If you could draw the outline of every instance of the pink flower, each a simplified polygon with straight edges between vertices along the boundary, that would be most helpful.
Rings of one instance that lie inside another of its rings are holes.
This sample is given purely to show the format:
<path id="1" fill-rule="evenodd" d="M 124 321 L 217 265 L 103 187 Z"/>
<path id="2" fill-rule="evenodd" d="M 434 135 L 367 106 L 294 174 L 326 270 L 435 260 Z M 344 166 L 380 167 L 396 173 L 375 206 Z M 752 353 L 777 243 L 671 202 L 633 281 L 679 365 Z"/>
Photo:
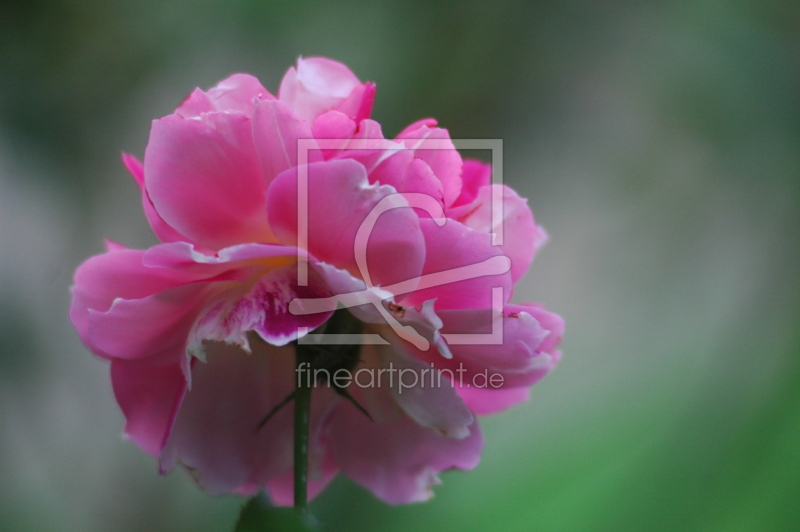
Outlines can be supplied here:
<path id="1" fill-rule="evenodd" d="M 300 59 L 285 75 L 276 99 L 250 75 L 235 74 L 207 92 L 196 89 L 172 114 L 154 121 L 143 164 L 128 154 L 122 159 L 140 186 L 145 214 L 161 243 L 141 252 L 109 242 L 107 251 L 84 262 L 76 272 L 70 316 L 82 340 L 97 355 L 110 361 L 114 393 L 126 419 L 125 434 L 158 460 L 163 473 L 182 463 L 208 493 L 251 493 L 266 487 L 277 504 L 292 504 L 292 409 L 281 409 L 259 429 L 266 415 L 293 391 L 296 380 L 292 342 L 329 321 L 334 307 L 311 309 L 313 301 L 341 301 L 356 292 L 362 298 L 349 311 L 363 334 L 378 334 L 389 343 L 361 346 L 355 372 L 375 380 L 367 385 L 350 384 L 351 402 L 328 386 L 316 386 L 312 395 L 310 496 L 318 493 L 340 470 L 388 503 L 428 500 L 442 470 L 475 468 L 484 442 L 475 416 L 495 413 L 527 399 L 529 388 L 557 363 L 564 321 L 535 304 L 509 304 L 513 288 L 545 239 L 525 201 L 509 188 L 490 184 L 491 169 L 480 161 L 462 161 L 447 132 L 430 119 L 410 125 L 393 140 L 385 139 L 378 123 L 369 118 L 376 86 L 360 82 L 344 65 L 322 58 Z M 304 242 L 298 227 L 298 177 L 307 179 L 308 239 Z M 492 190 L 503 202 L 504 244 L 493 247 Z M 500 343 L 476 345 L 446 340 L 460 334 L 487 334 L 502 326 Z M 323 148 L 308 150 L 308 167 L 298 168 L 297 139 L 314 139 Z M 511 266 L 467 278 L 456 273 L 477 264 L 507 264 Z M 392 207 L 379 214 L 365 241 L 358 233 L 376 208 Z M 308 265 L 307 284 L 298 279 L 298 257 Z M 500 296 L 501 313 L 492 312 L 493 290 Z M 435 387 L 424 381 L 442 370 Z M 497 386 L 478 383 L 493 375 Z M 392 368 L 408 377 L 392 379 Z M 415 341 L 402 331 L 415 331 Z"/>

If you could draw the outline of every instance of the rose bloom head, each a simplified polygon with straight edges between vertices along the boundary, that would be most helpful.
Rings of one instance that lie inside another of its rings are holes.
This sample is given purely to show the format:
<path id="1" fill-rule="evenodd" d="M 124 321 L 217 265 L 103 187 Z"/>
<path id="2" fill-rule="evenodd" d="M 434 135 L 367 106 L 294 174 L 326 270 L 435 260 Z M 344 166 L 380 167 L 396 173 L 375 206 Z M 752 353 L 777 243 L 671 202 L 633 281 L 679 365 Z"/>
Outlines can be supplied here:
<path id="1" fill-rule="evenodd" d="M 476 417 L 498 412 L 529 398 L 529 388 L 557 363 L 564 321 L 535 303 L 510 303 L 515 283 L 523 276 L 547 235 L 535 223 L 527 202 L 506 186 L 491 184 L 491 167 L 479 161 L 462 160 L 447 131 L 430 118 L 412 124 L 390 140 L 371 117 L 376 85 L 361 82 L 346 66 L 325 58 L 302 59 L 285 74 L 276 97 L 250 75 L 236 73 L 206 92 L 196 88 L 172 114 L 154 121 L 143 162 L 126 153 L 122 160 L 140 187 L 144 212 L 160 244 L 138 251 L 107 241 L 107 251 L 84 262 L 76 271 L 70 316 L 82 340 L 98 356 L 109 361 L 114 394 L 126 418 L 124 434 L 157 459 L 163 474 L 181 464 L 207 492 L 251 494 L 265 488 L 276 504 L 292 504 L 292 409 L 274 409 L 293 392 L 298 378 L 312 378 L 309 495 L 313 497 L 340 471 L 386 502 L 397 504 L 427 500 L 444 469 L 471 469 L 478 464 L 484 441 Z M 295 371 L 294 345 L 330 328 L 373 340 L 351 348 L 345 365 L 332 346 L 329 370 L 342 369 L 340 381 Z M 491 238 L 502 224 L 503 243 L 495 246 Z"/>

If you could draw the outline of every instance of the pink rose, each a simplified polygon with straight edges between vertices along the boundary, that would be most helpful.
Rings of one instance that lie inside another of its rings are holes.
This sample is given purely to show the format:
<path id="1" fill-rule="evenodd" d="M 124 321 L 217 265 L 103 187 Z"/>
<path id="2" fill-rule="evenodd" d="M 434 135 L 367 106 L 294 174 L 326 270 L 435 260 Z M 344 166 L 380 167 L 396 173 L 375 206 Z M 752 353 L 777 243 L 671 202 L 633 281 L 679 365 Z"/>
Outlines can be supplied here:
<path id="1" fill-rule="evenodd" d="M 390 504 L 428 500 L 442 470 L 476 467 L 484 441 L 474 416 L 494 413 L 527 399 L 528 389 L 557 363 L 564 321 L 535 304 L 509 304 L 512 291 L 547 236 L 535 223 L 527 202 L 506 186 L 495 190 L 503 202 L 504 244 L 492 246 L 491 168 L 477 161 L 463 161 L 452 146 L 448 132 L 429 119 L 410 125 L 393 140 L 384 139 L 379 124 L 369 118 L 376 86 L 360 82 L 346 66 L 324 58 L 309 58 L 287 71 L 276 99 L 251 76 L 237 73 L 207 92 L 196 89 L 172 114 L 154 121 L 143 164 L 128 154 L 122 159 L 141 188 L 145 215 L 162 243 L 142 252 L 109 242 L 107 252 L 89 259 L 76 271 L 70 316 L 82 340 L 95 354 L 110 361 L 113 390 L 126 419 L 125 434 L 158 460 L 164 474 L 181 463 L 208 493 L 251 493 L 266 487 L 277 504 L 292 504 L 292 409 L 280 409 L 264 424 L 265 417 L 293 391 L 297 379 L 291 342 L 332 321 L 334 307 L 356 292 L 360 299 L 349 310 L 336 312 L 361 333 L 380 335 L 387 343 L 360 346 L 352 372 L 375 382 L 349 385 L 352 402 L 328 386 L 317 386 L 312 393 L 309 496 L 315 496 L 340 470 Z M 503 327 L 500 343 L 477 345 L 446 340 L 461 334 L 490 334 L 497 325 Z M 298 175 L 307 179 L 307 241 L 298 227 Z M 323 148 L 308 150 L 308 167 L 298 168 L 297 139 L 313 139 Z M 459 273 L 478 264 L 494 265 L 487 275 L 465 277 Z M 307 283 L 298 279 L 298 258 L 307 264 Z M 493 292 L 499 296 L 502 313 L 492 313 Z M 321 300 L 334 306 L 312 307 Z"/>

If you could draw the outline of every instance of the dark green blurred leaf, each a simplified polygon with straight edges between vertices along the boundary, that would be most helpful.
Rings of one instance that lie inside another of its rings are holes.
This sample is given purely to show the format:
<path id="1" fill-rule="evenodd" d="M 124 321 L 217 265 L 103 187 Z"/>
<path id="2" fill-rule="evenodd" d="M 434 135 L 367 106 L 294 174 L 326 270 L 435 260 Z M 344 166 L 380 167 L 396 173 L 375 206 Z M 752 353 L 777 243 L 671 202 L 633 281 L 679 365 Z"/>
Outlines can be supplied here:
<path id="1" fill-rule="evenodd" d="M 291 508 L 276 508 L 269 505 L 262 496 L 252 497 L 243 507 L 237 523 L 234 532 L 305 532 L 311 529 L 304 526 L 295 510 Z"/>

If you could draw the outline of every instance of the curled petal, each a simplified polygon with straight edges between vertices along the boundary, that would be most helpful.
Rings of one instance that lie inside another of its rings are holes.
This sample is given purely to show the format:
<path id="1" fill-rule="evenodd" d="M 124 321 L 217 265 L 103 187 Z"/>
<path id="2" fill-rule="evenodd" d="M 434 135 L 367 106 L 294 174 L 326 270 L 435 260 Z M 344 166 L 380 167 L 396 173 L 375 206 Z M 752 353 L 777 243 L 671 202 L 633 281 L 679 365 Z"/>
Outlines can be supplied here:
<path id="1" fill-rule="evenodd" d="M 186 241 L 156 245 L 144 252 L 141 259 L 144 265 L 151 268 L 164 268 L 180 272 L 188 279 L 238 280 L 242 281 L 253 278 L 250 270 L 263 271 L 295 263 L 298 256 L 297 248 L 275 244 L 246 243 L 224 248 L 215 253 L 204 252 Z"/>
<path id="2" fill-rule="evenodd" d="M 314 262 L 309 264 L 333 295 L 323 300 L 303 301 L 299 300 L 291 302 L 289 310 L 298 314 L 334 310 L 340 306 L 346 308 L 362 322 L 381 324 L 386 322 L 378 306 L 388 307 L 388 302 L 394 301 L 392 293 L 377 287 L 368 288 L 363 280 L 354 276 L 347 271 L 322 262 Z"/>
<path id="3" fill-rule="evenodd" d="M 430 196 L 439 203 L 444 205 L 444 192 L 442 184 L 425 161 L 407 151 L 402 151 L 389 158 L 375 169 L 370 176 L 371 180 L 394 186 L 401 193 L 421 193 Z"/>
<path id="4" fill-rule="evenodd" d="M 358 86 L 351 92 L 349 96 L 336 106 L 335 110 L 342 113 L 351 118 L 358 124 L 363 120 L 370 117 L 374 101 L 376 88 L 374 84 L 368 82 Z"/>
<path id="5" fill-rule="evenodd" d="M 312 130 L 314 138 L 323 145 L 322 152 L 324 159 L 328 160 L 336 155 L 347 146 L 357 129 L 356 123 L 353 119 L 342 113 L 334 110 L 321 115 L 314 123 Z"/>
<path id="6" fill-rule="evenodd" d="M 276 98 L 268 92 L 254 76 L 248 74 L 236 73 L 220 82 L 213 88 L 208 91 L 209 98 L 219 111 L 236 111 L 252 115 L 254 100 L 272 100 Z"/>
<path id="7" fill-rule="evenodd" d="M 187 119 L 173 115 L 154 121 L 145 155 L 145 180 L 148 194 L 156 210 L 164 221 L 191 241 L 212 249 L 217 249 L 243 242 L 270 242 L 274 239 L 269 227 L 265 205 L 266 183 L 261 171 L 252 136 L 251 119 L 241 113 L 209 113 L 198 119 Z"/>
<path id="8" fill-rule="evenodd" d="M 526 311 L 527 307 L 508 305 L 503 310 L 502 318 L 503 343 L 491 345 L 471 344 L 450 345 L 453 355 L 453 359 L 440 364 L 450 365 L 453 369 L 457 366 L 466 370 L 465 377 L 470 385 L 491 389 L 532 385 L 546 375 L 554 366 L 557 361 L 550 351 L 546 351 L 541 348 L 545 339 L 553 333 L 544 327 L 540 321 Z M 491 326 L 487 323 L 485 311 L 439 311 L 444 323 L 442 330 L 444 334 L 469 332 L 473 334 L 486 334 L 491 332 Z M 500 376 L 495 382 L 491 380 L 492 375 Z"/>
<path id="9" fill-rule="evenodd" d="M 425 161 L 442 184 L 444 193 L 444 202 L 446 207 L 452 205 L 461 193 L 461 183 L 462 161 L 461 156 L 455 148 L 446 129 L 422 125 L 417 129 L 408 128 L 398 135 L 397 140 L 413 151 L 415 156 Z"/>
<path id="10" fill-rule="evenodd" d="M 440 310 L 439 314 L 443 322 L 442 330 L 444 334 L 490 334 L 499 325 L 490 321 L 501 321 L 502 335 L 497 344 L 461 343 L 450 346 L 456 360 L 463 361 L 474 361 L 484 369 L 507 372 L 524 372 L 540 365 L 535 359 L 543 340 L 549 333 L 536 319 L 516 305 L 507 305 L 500 316 L 488 310 Z"/>
<path id="11" fill-rule="evenodd" d="M 358 128 L 353 138 L 352 145 L 348 145 L 348 149 L 385 149 L 389 147 L 399 148 L 398 143 L 388 140 L 383 136 L 382 129 L 379 123 L 374 120 L 369 119 L 365 119 L 357 123 Z"/>
<path id="12" fill-rule="evenodd" d="M 404 138 L 410 134 L 422 128 L 422 127 L 433 128 L 437 127 L 438 123 L 437 119 L 431 118 L 425 118 L 412 123 L 405 128 L 398 134 L 398 138 Z"/>
<path id="13" fill-rule="evenodd" d="M 448 210 L 448 217 L 458 220 L 465 225 L 483 233 L 494 233 L 502 230 L 502 245 L 497 246 L 511 261 L 511 277 L 515 283 L 525 274 L 533 259 L 537 248 L 541 246 L 546 238 L 544 231 L 535 224 L 533 214 L 527 204 L 527 200 L 520 197 L 509 186 L 491 185 L 480 189 L 476 197 L 471 203 Z M 493 211 L 502 209 L 502 216 Z M 493 193 L 499 201 L 493 203 Z"/>
<path id="14" fill-rule="evenodd" d="M 390 145 L 378 150 L 373 149 L 345 151 L 343 155 L 363 163 L 368 169 L 370 183 L 389 185 L 401 193 L 420 193 L 428 195 L 440 204 L 444 205 L 444 194 L 442 184 L 425 161 L 415 156 L 412 151 L 400 147 L 388 140 Z"/>
<path id="15" fill-rule="evenodd" d="M 452 358 L 452 353 L 440 332 L 443 326 L 443 322 L 439 317 L 434 310 L 435 300 L 429 300 L 424 302 L 420 308 L 410 307 L 401 311 L 401 315 L 398 320 L 402 325 L 414 327 L 412 328 L 423 337 L 438 351 L 440 355 L 447 359 Z"/>
<path id="16" fill-rule="evenodd" d="M 203 283 L 193 283 L 187 285 L 171 288 L 141 299 L 117 299 L 107 311 L 88 310 L 88 343 L 101 352 L 115 358 L 129 359 L 144 358 L 166 350 L 185 350 L 189 332 L 212 288 Z M 212 289 L 221 289 L 216 286 Z"/>
<path id="17" fill-rule="evenodd" d="M 383 136 L 380 125 L 372 120 L 365 120 L 360 123 L 356 132 L 348 142 L 342 144 L 344 151 L 338 152 L 338 157 L 356 160 L 363 164 L 367 170 L 370 183 L 390 185 L 402 193 L 422 193 L 430 196 L 444 206 L 444 193 L 442 183 L 427 163 L 401 142 L 386 140 Z M 343 127 L 339 134 L 346 132 Z"/>
<path id="18" fill-rule="evenodd" d="M 420 349 L 426 350 L 433 346 L 445 358 L 452 358 L 447 344 L 440 333 L 442 323 L 433 308 L 434 301 L 430 300 L 423 303 L 420 308 L 404 308 L 396 304 L 392 292 L 382 288 L 374 287 L 368 288 L 363 280 L 354 277 L 348 272 L 324 263 L 312 263 L 312 267 L 333 294 L 326 298 L 292 300 L 289 306 L 289 311 L 299 315 L 333 311 L 338 307 L 346 308 L 360 321 L 378 326 L 373 328 L 385 341 L 396 342 L 408 341 Z M 398 287 L 392 285 L 386 288 Z"/>
<path id="19" fill-rule="evenodd" d="M 310 275 L 308 286 L 299 286 L 297 282 L 297 266 L 292 264 L 279 268 L 270 270 L 261 276 L 250 286 L 248 291 L 239 297 L 235 297 L 233 293 L 227 292 L 209 306 L 199 320 L 194 335 L 195 345 L 199 345 L 203 340 L 213 340 L 241 345 L 247 351 L 251 351 L 246 337 L 247 331 L 254 331 L 265 341 L 273 345 L 282 346 L 301 337 L 301 328 L 308 330 L 314 329 L 326 321 L 333 312 L 323 312 L 298 316 L 289 311 L 289 303 L 296 298 L 323 298 L 331 295 L 329 291 L 315 274 Z"/>
<path id="20" fill-rule="evenodd" d="M 407 203 L 392 187 L 369 185 L 364 166 L 352 160 L 333 160 L 309 165 L 307 169 L 307 213 L 303 213 L 309 229 L 307 246 L 309 253 L 321 261 L 346 269 L 354 275 L 363 276 L 356 262 L 357 254 L 366 252 L 366 262 L 373 285 L 387 285 L 419 276 L 425 256 L 424 238 L 420 230 L 417 216 Z M 268 192 L 268 207 L 270 224 L 282 243 L 289 245 L 298 245 L 298 169 L 290 169 L 276 178 Z M 366 241 L 357 241 L 356 236 L 372 211 L 384 199 L 397 205 L 379 216 L 371 230 L 366 233 Z"/>
<path id="21" fill-rule="evenodd" d="M 202 114 L 217 111 L 216 107 L 211 100 L 206 92 L 199 88 L 195 88 L 184 100 L 174 113 L 177 115 L 186 118 L 199 118 Z"/>
<path id="22" fill-rule="evenodd" d="M 344 112 L 354 118 L 356 113 L 350 114 L 351 109 L 337 109 L 356 89 L 364 90 L 360 81 L 345 65 L 329 59 L 319 57 L 306 58 L 299 58 L 296 67 L 290 68 L 284 76 L 279 89 L 278 98 L 290 106 L 292 110 L 309 124 L 313 124 L 317 117 L 328 111 L 336 109 Z M 354 102 L 356 111 L 361 99 L 360 95 Z"/>
<path id="23" fill-rule="evenodd" d="M 370 117 L 374 103 L 376 88 L 375 84 L 368 82 L 363 85 L 363 89 L 355 113 L 354 119 L 357 124 Z M 350 103 L 347 101 L 358 95 L 358 89 L 356 89 L 347 100 L 338 106 L 338 109 L 346 113 L 349 111 L 348 104 Z"/>
<path id="24" fill-rule="evenodd" d="M 558 360 L 559 356 L 555 356 L 556 349 L 560 344 L 563 337 L 565 325 L 563 318 L 556 314 L 545 310 L 542 305 L 534 303 L 525 303 L 518 305 L 509 305 L 507 309 L 513 313 L 526 313 L 532 316 L 548 333 L 544 338 L 538 347 L 537 351 L 554 354 L 554 359 Z"/>
<path id="25" fill-rule="evenodd" d="M 476 198 L 481 187 L 487 186 L 491 184 L 491 179 L 492 169 L 491 165 L 478 160 L 467 159 L 463 161 L 462 172 L 462 188 L 460 194 L 451 207 L 455 207 L 472 203 Z"/>
<path id="26" fill-rule="evenodd" d="M 479 308 L 491 308 L 493 288 L 502 289 L 504 303 L 511 294 L 512 284 L 508 260 L 497 247 L 491 245 L 490 236 L 472 229 L 454 220 L 448 219 L 444 225 L 440 227 L 431 219 L 420 219 L 420 225 L 425 236 L 426 246 L 426 257 L 421 288 L 401 299 L 401 306 L 417 306 L 428 300 L 435 299 L 435 309 Z"/>
<path id="27" fill-rule="evenodd" d="M 489 391 L 532 385 L 546 375 L 558 362 L 558 354 L 553 350 L 557 343 L 546 343 L 547 338 L 561 338 L 558 326 L 560 318 L 539 308 L 521 305 L 507 305 L 499 316 L 489 309 L 438 310 L 437 314 L 442 320 L 441 334 L 446 338 L 450 335 L 487 335 L 483 338 L 472 340 L 468 337 L 447 343 L 453 357 L 449 359 L 438 356 L 435 352 L 418 350 L 408 343 L 394 345 L 409 356 L 445 371 L 457 387 L 480 388 Z M 491 338 L 493 331 L 502 331 L 502 336 Z"/>
<path id="28" fill-rule="evenodd" d="M 144 171 L 142 163 L 133 155 L 122 152 L 122 161 L 136 182 L 140 189 L 144 190 Z"/>
<path id="29" fill-rule="evenodd" d="M 180 271 L 176 271 L 165 268 L 148 268 L 143 262 L 144 252 L 139 250 L 117 249 L 88 259 L 78 268 L 75 274 L 70 311 L 70 318 L 82 339 L 98 356 L 113 356 L 101 348 L 93 341 L 90 332 L 90 312 L 106 313 L 116 300 L 137 299 L 146 298 L 164 290 L 196 280 L 196 276 Z"/>
<path id="30" fill-rule="evenodd" d="M 213 88 L 206 92 L 196 88 L 176 110 L 176 114 L 188 118 L 198 118 L 204 113 L 219 111 L 237 111 L 249 116 L 253 115 L 254 100 L 258 99 L 265 100 L 275 98 L 260 83 L 253 75 L 237 73 L 221 81 Z"/>

